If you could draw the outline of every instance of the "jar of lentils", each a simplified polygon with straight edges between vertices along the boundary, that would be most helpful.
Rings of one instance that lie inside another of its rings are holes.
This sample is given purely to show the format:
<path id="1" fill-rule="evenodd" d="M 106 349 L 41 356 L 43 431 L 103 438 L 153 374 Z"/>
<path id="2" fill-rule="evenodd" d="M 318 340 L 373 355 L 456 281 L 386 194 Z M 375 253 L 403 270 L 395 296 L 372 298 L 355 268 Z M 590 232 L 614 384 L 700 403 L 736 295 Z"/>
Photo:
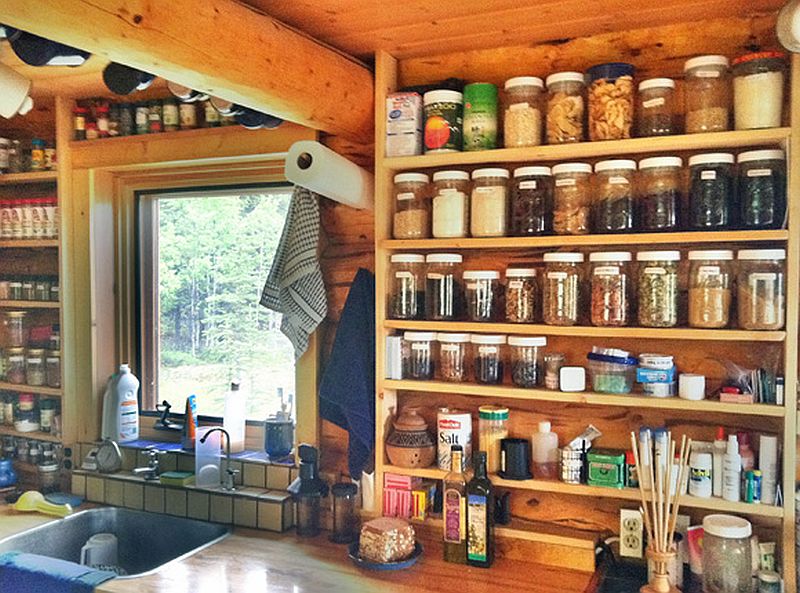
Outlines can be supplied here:
<path id="1" fill-rule="evenodd" d="M 623 326 L 628 325 L 631 305 L 631 282 L 629 266 L 633 255 L 629 252 L 598 252 L 590 254 L 591 270 L 591 323 L 596 326 Z"/>
<path id="2" fill-rule="evenodd" d="M 675 96 L 675 80 L 668 78 L 654 78 L 645 80 L 639 83 L 637 111 L 638 117 L 638 136 L 643 137 L 665 136 L 677 134 Z"/>
<path id="3" fill-rule="evenodd" d="M 645 327 L 673 327 L 677 325 L 679 320 L 678 307 L 679 298 L 678 269 L 680 258 L 680 251 L 642 251 L 637 253 L 638 271 L 637 293 L 638 297 L 638 325 Z"/>
<path id="4" fill-rule="evenodd" d="M 638 230 L 651 232 L 668 231 L 674 231 L 678 229 L 680 223 L 679 219 L 680 205 L 682 201 L 682 158 L 674 156 L 644 158 L 639 163 L 639 172 L 638 194 L 635 200 L 635 225 Z"/>
<path id="5" fill-rule="evenodd" d="M 462 382 L 467 380 L 467 350 L 471 339 L 471 335 L 466 333 L 437 333 L 437 339 L 439 346 L 439 362 L 438 366 L 439 378 L 444 381 L 455 382 Z"/>
<path id="6" fill-rule="evenodd" d="M 533 268 L 507 268 L 506 273 L 505 298 L 505 318 L 508 323 L 534 323 L 537 318 L 537 308 L 539 300 L 539 291 L 537 283 L 537 270 Z"/>
<path id="7" fill-rule="evenodd" d="M 553 227 L 555 234 L 570 235 L 588 234 L 590 228 L 590 220 L 592 189 L 591 179 L 592 167 L 589 163 L 564 163 L 553 166 L 552 170 L 554 181 L 554 200 Z"/>
<path id="8" fill-rule="evenodd" d="M 543 385 L 543 349 L 547 343 L 546 337 L 536 336 L 508 336 L 508 344 L 511 351 L 510 357 L 511 361 L 511 378 L 514 385 L 529 388 Z"/>
<path id="9" fill-rule="evenodd" d="M 630 232 L 633 228 L 634 184 L 634 177 L 636 169 L 636 162 L 628 159 L 615 159 L 597 162 L 595 166 L 595 178 L 596 186 L 594 203 L 593 207 L 594 231 L 604 233 Z"/>
<path id="10" fill-rule="evenodd" d="M 425 288 L 424 275 L 424 268 L 425 256 L 418 254 L 393 254 L 391 258 L 391 272 L 390 317 L 394 319 L 424 319 L 424 292 Z"/>
<path id="11" fill-rule="evenodd" d="M 429 254 L 426 258 L 427 268 L 426 273 L 425 296 L 426 319 L 436 321 L 447 321 L 460 320 L 463 315 L 463 293 L 461 268 L 462 256 L 458 254 L 443 253 L 441 254 Z"/>
<path id="12" fill-rule="evenodd" d="M 432 232 L 434 238 L 458 238 L 467 236 L 468 230 L 470 177 L 468 172 L 456 170 L 440 171 L 433 174 L 434 195 L 433 199 Z"/>
<path id="13" fill-rule="evenodd" d="M 732 224 L 734 193 L 734 180 L 733 171 L 734 155 L 730 153 L 709 153 L 695 155 L 689 158 L 690 174 L 689 218 L 688 225 L 692 230 L 722 230 L 730 228 Z"/>
<path id="14" fill-rule="evenodd" d="M 434 343 L 436 339 L 436 334 L 432 332 L 418 332 L 406 331 L 403 335 L 402 347 L 403 373 L 403 379 L 430 380 L 434 377 Z"/>
<path id="15" fill-rule="evenodd" d="M 738 162 L 737 199 L 739 203 L 739 224 L 745 229 L 778 229 L 783 226 L 786 210 L 786 165 L 784 152 L 778 148 L 771 150 L 757 150 L 740 153 L 737 158 Z"/>
<path id="16" fill-rule="evenodd" d="M 544 254 L 545 271 L 542 283 L 542 315 L 544 323 L 550 325 L 569 326 L 578 324 L 581 298 L 581 285 L 582 277 L 580 267 L 584 260 L 584 255 L 580 253 L 569 253 L 556 252 Z"/>
<path id="17" fill-rule="evenodd" d="M 749 249 L 739 251 L 737 257 L 739 268 L 737 279 L 738 324 L 743 330 L 781 330 L 785 323 L 785 278 L 784 265 L 787 252 L 783 249 Z"/>
<path id="18" fill-rule="evenodd" d="M 688 258 L 691 263 L 689 277 L 688 304 L 688 319 L 690 327 L 710 329 L 725 328 L 729 325 L 733 285 L 732 266 L 733 252 L 729 250 L 697 250 L 688 252 Z"/>
<path id="19" fill-rule="evenodd" d="M 393 235 L 395 239 L 417 239 L 430 237 L 431 225 L 430 199 L 428 195 L 429 178 L 426 174 L 409 172 L 395 175 L 394 180 L 395 213 L 393 223 Z"/>
<path id="20" fill-rule="evenodd" d="M 533 236 L 549 234 L 553 232 L 553 185 L 550 168 L 546 166 L 530 166 L 514 169 L 510 195 L 510 235 L 515 236 Z"/>
<path id="21" fill-rule="evenodd" d="M 542 131 L 544 92 L 544 84 L 541 78 L 530 76 L 522 76 L 509 79 L 505 83 L 504 88 L 506 96 L 504 115 L 504 147 L 523 147 L 540 145 L 542 141 Z"/>
<path id="22" fill-rule="evenodd" d="M 709 132 L 725 131 L 730 129 L 730 116 L 732 104 L 731 79 L 729 71 L 729 60 L 723 55 L 706 55 L 687 60 L 684 65 L 685 101 L 685 130 L 687 134 Z"/>
<path id="23" fill-rule="evenodd" d="M 505 235 L 508 204 L 508 186 L 509 170 L 500 168 L 486 168 L 473 171 L 472 176 L 471 212 L 470 216 L 471 226 L 471 236 L 476 237 L 499 237 Z"/>
<path id="24" fill-rule="evenodd" d="M 500 284 L 500 274 L 496 271 L 481 270 L 477 271 L 464 271 L 463 276 L 465 291 L 466 317 L 470 322 L 489 322 L 498 320 L 500 311 L 502 288 Z"/>
<path id="25" fill-rule="evenodd" d="M 561 72 L 549 75 L 546 80 L 547 91 L 546 136 L 548 144 L 557 144 L 581 142 L 585 140 L 584 124 L 585 102 L 585 79 L 583 74 L 579 72 Z"/>
<path id="26" fill-rule="evenodd" d="M 473 351 L 473 370 L 475 381 L 482 384 L 500 384 L 503 380 L 503 373 L 504 369 L 502 348 L 506 343 L 506 336 L 502 335 L 493 335 L 473 334 L 471 340 Z"/>

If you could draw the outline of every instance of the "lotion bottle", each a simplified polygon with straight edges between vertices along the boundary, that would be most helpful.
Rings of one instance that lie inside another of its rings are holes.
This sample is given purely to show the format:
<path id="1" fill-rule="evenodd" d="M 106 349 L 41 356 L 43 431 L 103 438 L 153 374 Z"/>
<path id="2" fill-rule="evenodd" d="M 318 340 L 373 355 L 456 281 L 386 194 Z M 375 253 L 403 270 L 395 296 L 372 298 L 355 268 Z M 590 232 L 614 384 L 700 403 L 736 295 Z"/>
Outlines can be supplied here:
<path id="1" fill-rule="evenodd" d="M 734 502 L 740 502 L 741 486 L 742 460 L 739 451 L 739 445 L 736 435 L 729 435 L 728 439 L 726 452 L 723 459 L 723 474 L 722 495 L 723 499 Z"/>
<path id="2" fill-rule="evenodd" d="M 558 463 L 559 459 L 558 446 L 558 435 L 551 431 L 551 423 L 548 421 L 543 421 L 538 423 L 538 432 L 532 435 L 532 444 L 533 474 L 535 479 L 543 479 L 554 480 L 558 479 Z"/>
<path id="3" fill-rule="evenodd" d="M 725 438 L 725 431 L 723 426 L 718 426 L 715 439 L 713 443 L 713 466 L 712 470 L 713 488 L 713 495 L 717 497 L 721 497 L 723 488 L 723 459 L 725 455 L 727 447 L 727 442 Z"/>

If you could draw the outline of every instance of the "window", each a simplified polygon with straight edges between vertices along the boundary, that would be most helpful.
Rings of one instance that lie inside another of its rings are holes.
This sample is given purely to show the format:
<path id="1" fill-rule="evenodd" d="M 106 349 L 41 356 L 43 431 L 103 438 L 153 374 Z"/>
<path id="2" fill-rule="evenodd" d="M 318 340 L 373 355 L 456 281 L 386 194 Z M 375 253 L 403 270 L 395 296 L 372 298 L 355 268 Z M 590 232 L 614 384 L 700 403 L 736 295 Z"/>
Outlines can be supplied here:
<path id="1" fill-rule="evenodd" d="M 163 400 L 171 402 L 174 412 L 182 412 L 183 402 L 190 393 L 197 396 L 199 415 L 222 417 L 224 410 L 224 397 L 232 379 L 239 377 L 248 393 L 248 419 L 261 420 L 280 409 L 278 387 L 286 394 L 295 394 L 295 362 L 293 346 L 280 331 L 281 316 L 258 303 L 282 233 L 292 189 L 284 185 L 251 188 L 144 195 L 138 196 L 139 350 L 142 379 L 142 410 L 151 411 Z"/>

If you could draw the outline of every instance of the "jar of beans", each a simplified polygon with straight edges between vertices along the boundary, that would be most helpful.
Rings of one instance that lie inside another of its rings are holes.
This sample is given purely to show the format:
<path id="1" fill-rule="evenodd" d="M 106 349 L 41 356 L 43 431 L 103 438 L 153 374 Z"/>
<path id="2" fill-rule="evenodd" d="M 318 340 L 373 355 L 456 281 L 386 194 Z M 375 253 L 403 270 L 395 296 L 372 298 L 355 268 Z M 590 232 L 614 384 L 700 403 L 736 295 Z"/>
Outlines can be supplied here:
<path id="1" fill-rule="evenodd" d="M 778 148 L 771 150 L 757 150 L 740 153 L 737 158 L 738 164 L 737 198 L 739 205 L 739 224 L 745 229 L 778 229 L 783 226 L 786 210 L 786 164 L 784 152 Z"/>
<path id="2" fill-rule="evenodd" d="M 506 273 L 505 296 L 505 318 L 508 323 L 534 323 L 537 318 L 537 308 L 539 301 L 539 291 L 537 283 L 537 270 L 533 268 L 507 268 Z"/>
<path id="3" fill-rule="evenodd" d="M 426 273 L 425 296 L 426 319 L 436 321 L 450 321 L 462 319 L 464 307 L 461 266 L 462 258 L 461 254 L 442 253 L 440 254 L 429 254 L 426 258 L 427 268 Z"/>
<path id="4" fill-rule="evenodd" d="M 730 129 L 730 118 L 732 103 L 732 92 L 728 58 L 721 55 L 705 55 L 687 60 L 684 65 L 685 101 L 685 130 L 687 134 L 708 132 L 725 131 Z"/>
<path id="5" fill-rule="evenodd" d="M 395 175 L 394 182 L 395 211 L 393 225 L 393 235 L 395 239 L 412 239 L 429 238 L 431 231 L 431 216 L 430 199 L 428 195 L 429 179 L 426 174 L 410 172 Z"/>
<path id="6" fill-rule="evenodd" d="M 748 249 L 738 251 L 737 257 L 739 268 L 737 279 L 738 324 L 742 329 L 753 330 L 781 330 L 785 323 L 785 276 L 784 265 L 787 252 L 783 249 Z"/>
<path id="7" fill-rule="evenodd" d="M 680 258 L 680 251 L 642 251 L 637 253 L 638 271 L 637 293 L 638 297 L 638 322 L 640 326 L 649 327 L 673 327 L 677 325 L 679 317 L 678 312 L 679 287 L 678 282 L 678 269 Z"/>
<path id="8" fill-rule="evenodd" d="M 439 362 L 438 366 L 439 378 L 444 381 L 457 382 L 462 382 L 467 380 L 467 350 L 471 339 L 471 335 L 467 333 L 437 333 L 437 339 L 439 346 Z"/>
<path id="9" fill-rule="evenodd" d="M 481 270 L 477 271 L 464 271 L 463 276 L 465 291 L 466 316 L 469 321 L 476 322 L 489 322 L 498 320 L 500 313 L 502 288 L 500 284 L 500 274 L 496 271 Z"/>
<path id="10" fill-rule="evenodd" d="M 487 168 L 473 170 L 472 177 L 473 183 L 471 197 L 470 229 L 472 237 L 497 237 L 504 236 L 506 231 L 508 204 L 508 186 L 509 170 L 500 168 Z"/>
<path id="11" fill-rule="evenodd" d="M 403 379 L 430 380 L 434 377 L 434 343 L 436 339 L 436 334 L 432 332 L 418 332 L 406 331 L 403 335 L 402 347 Z"/>
<path id="12" fill-rule="evenodd" d="M 420 254 L 395 254 L 390 257 L 391 265 L 391 271 L 390 317 L 394 319 L 422 319 L 424 315 L 424 267 L 425 257 Z"/>
<path id="13" fill-rule="evenodd" d="M 542 283 L 542 315 L 544 323 L 550 325 L 570 326 L 578 324 L 581 298 L 581 283 L 582 277 L 580 266 L 584 260 L 584 255 L 580 253 L 569 253 L 556 252 L 544 254 L 545 271 Z"/>
<path id="14" fill-rule="evenodd" d="M 598 252 L 590 254 L 591 270 L 591 323 L 596 326 L 623 326 L 628 325 L 631 305 L 631 281 L 629 267 L 632 257 L 631 252 Z"/>
<path id="15" fill-rule="evenodd" d="M 579 72 L 561 72 L 549 75 L 546 80 L 547 91 L 546 136 L 548 144 L 556 144 L 582 142 L 585 138 L 584 127 L 585 99 L 585 79 L 583 74 Z"/>
<path id="16" fill-rule="evenodd" d="M 543 382 L 543 349 L 547 343 L 546 337 L 536 336 L 509 336 L 508 343 L 510 349 L 511 369 L 511 378 L 514 385 L 527 388 L 540 386 Z"/>
<path id="17" fill-rule="evenodd" d="M 433 179 L 434 191 L 432 221 L 432 233 L 434 238 L 458 238 L 467 236 L 468 231 L 470 174 L 465 171 L 449 170 L 434 172 Z"/>
<path id="18" fill-rule="evenodd" d="M 503 380 L 503 345 L 506 344 L 506 336 L 502 335 L 493 335 L 473 334 L 471 340 L 473 351 L 473 371 L 476 382 L 483 384 L 500 384 Z"/>
<path id="19" fill-rule="evenodd" d="M 682 201 L 682 170 L 683 162 L 680 157 L 672 156 L 664 156 L 647 158 L 640 160 L 638 166 L 640 171 L 637 196 L 635 200 L 635 225 L 637 230 L 653 232 L 662 231 L 673 231 L 678 229 L 680 223 L 679 219 L 680 205 Z"/>
<path id="20" fill-rule="evenodd" d="M 734 155 L 730 153 L 707 153 L 689 157 L 690 175 L 689 217 L 688 226 L 693 230 L 723 230 L 731 227 L 732 223 L 734 194 L 734 182 L 733 171 Z"/>
<path id="21" fill-rule="evenodd" d="M 513 175 L 510 194 L 510 235 L 515 236 L 532 236 L 550 234 L 553 230 L 553 186 L 550 168 L 545 166 L 529 166 L 515 169 Z"/>
<path id="22" fill-rule="evenodd" d="M 554 201 L 553 228 L 556 234 L 569 235 L 587 234 L 590 229 L 590 214 L 592 191 L 591 177 L 592 167 L 589 163 L 564 163 L 553 166 L 552 171 L 554 179 Z"/>
<path id="23" fill-rule="evenodd" d="M 505 82 L 504 88 L 506 96 L 504 115 L 504 147 L 523 147 L 540 145 L 542 141 L 542 133 L 544 86 L 542 79 L 534 76 L 523 76 L 510 79 Z"/>
<path id="24" fill-rule="evenodd" d="M 637 130 L 640 137 L 664 136 L 677 134 L 675 98 L 675 81 L 670 78 L 654 78 L 641 81 L 638 87 L 638 102 L 637 106 L 638 122 Z"/>
<path id="25" fill-rule="evenodd" d="M 602 233 L 630 232 L 633 227 L 633 217 L 634 177 L 636 169 L 636 162 L 628 159 L 616 159 L 597 162 L 595 166 L 595 176 L 596 188 L 593 209 L 594 231 Z"/>
<path id="26" fill-rule="evenodd" d="M 729 323 L 733 284 L 732 268 L 733 252 L 729 250 L 697 250 L 688 252 L 688 258 L 691 263 L 689 277 L 688 304 L 688 320 L 691 327 L 710 329 L 727 327 Z"/>

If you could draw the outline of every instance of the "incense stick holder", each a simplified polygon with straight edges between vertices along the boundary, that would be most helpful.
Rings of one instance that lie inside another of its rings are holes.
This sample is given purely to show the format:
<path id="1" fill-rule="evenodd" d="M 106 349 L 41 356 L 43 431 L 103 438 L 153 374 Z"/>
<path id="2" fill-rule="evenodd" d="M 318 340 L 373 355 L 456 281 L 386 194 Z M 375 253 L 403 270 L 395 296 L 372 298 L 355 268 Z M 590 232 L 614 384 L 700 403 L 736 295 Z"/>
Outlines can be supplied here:
<path id="1" fill-rule="evenodd" d="M 640 593 L 680 593 L 678 589 L 669 583 L 668 567 L 675 559 L 677 552 L 673 546 L 668 552 L 658 552 L 648 547 L 646 554 L 648 559 L 653 563 L 653 570 L 649 583 L 640 588 Z"/>

